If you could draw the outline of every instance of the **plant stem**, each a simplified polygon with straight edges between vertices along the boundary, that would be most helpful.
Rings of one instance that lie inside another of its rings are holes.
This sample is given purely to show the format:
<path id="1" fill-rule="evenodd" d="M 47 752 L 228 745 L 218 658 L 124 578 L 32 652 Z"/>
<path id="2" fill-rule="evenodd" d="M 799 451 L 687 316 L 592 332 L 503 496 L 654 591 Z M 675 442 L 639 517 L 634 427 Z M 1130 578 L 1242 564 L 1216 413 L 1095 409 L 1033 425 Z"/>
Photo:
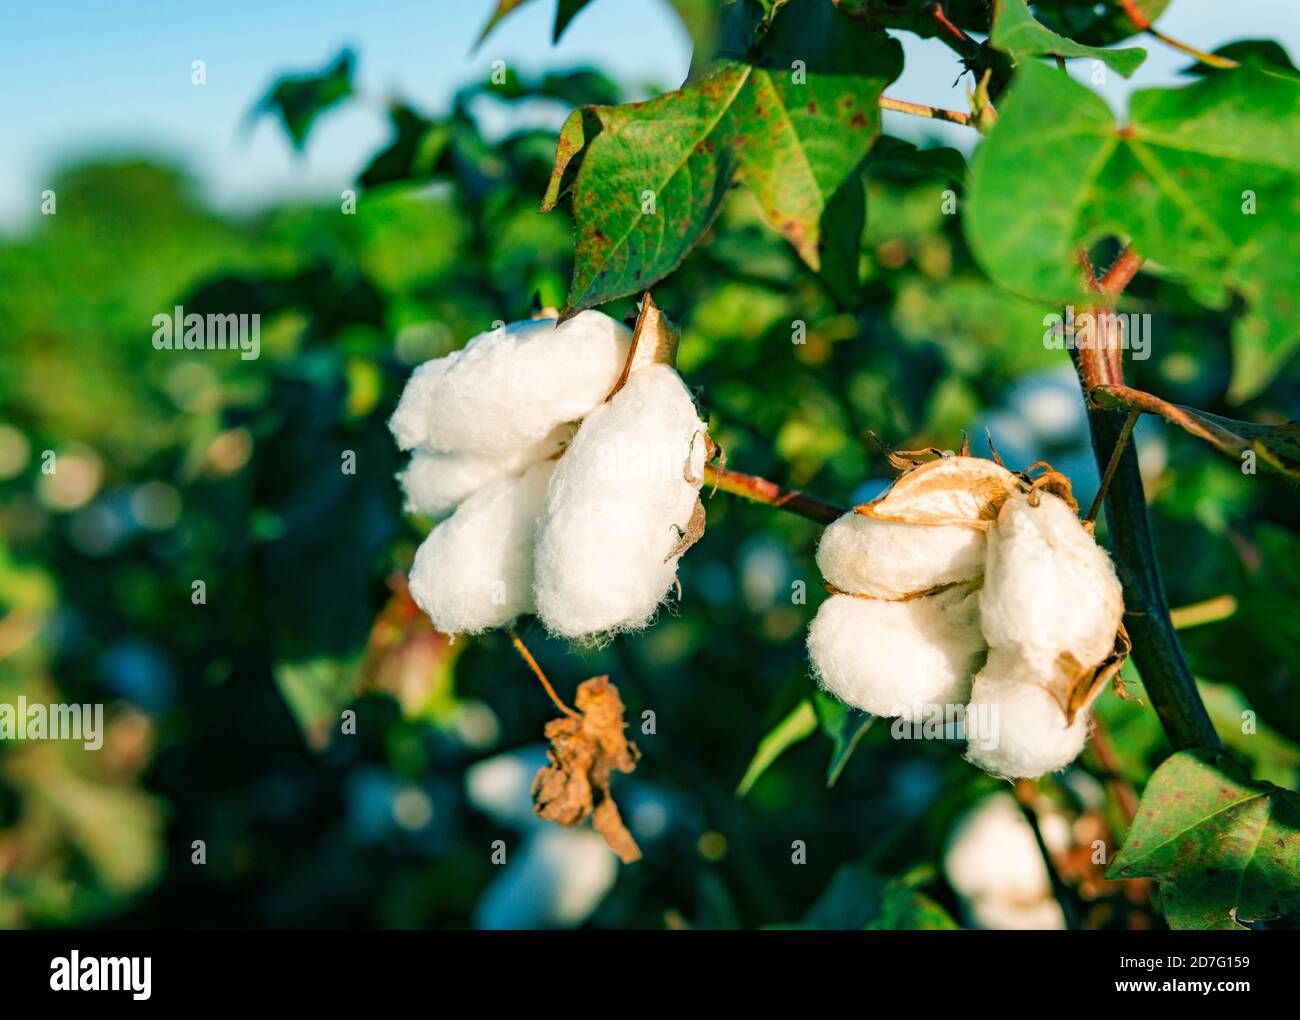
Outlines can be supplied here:
<path id="1" fill-rule="evenodd" d="M 1043 835 L 1035 805 L 1038 789 L 1035 781 L 1022 779 L 1015 782 L 1014 789 L 1016 801 L 1031 830 L 1048 874 L 1051 890 L 1061 909 L 1067 930 L 1078 930 L 1078 921 L 1068 887 L 1060 875 Z"/>
<path id="2" fill-rule="evenodd" d="M 790 512 L 822 524 L 830 524 L 849 511 L 794 490 L 786 489 L 769 480 L 707 464 L 704 473 L 705 485 L 712 485 L 717 489 Z"/>
<path id="3" fill-rule="evenodd" d="M 1135 0 L 1121 0 L 1126 16 L 1139 28 L 1169 46 L 1192 56 L 1206 65 L 1223 69 L 1238 67 L 1238 61 L 1208 53 L 1173 38 L 1154 28 L 1149 20 L 1136 6 Z"/>
<path id="4" fill-rule="evenodd" d="M 1104 410 L 1089 404 L 1088 416 L 1093 448 L 1099 471 L 1111 478 L 1105 497 L 1108 531 L 1116 564 L 1124 589 L 1126 626 L 1133 643 L 1132 656 L 1171 744 L 1178 750 L 1195 747 L 1222 747 L 1196 688 L 1196 682 L 1173 627 L 1150 529 L 1144 490 L 1135 445 L 1125 442 L 1116 464 L 1109 463 L 1130 424 L 1128 413 Z M 1122 352 L 1117 339 L 1072 351 L 1086 396 L 1098 384 L 1123 384 Z M 1124 252 L 1095 288 L 1110 307 L 1141 265 L 1143 258 L 1130 250 Z M 1085 255 L 1079 256 L 1087 279 L 1092 274 Z"/>
<path id="5" fill-rule="evenodd" d="M 881 109 L 904 113 L 920 117 L 939 120 L 966 126 L 973 126 L 971 115 L 963 113 L 894 99 L 882 96 L 878 102 Z"/>
<path id="6" fill-rule="evenodd" d="M 1096 520 L 1124 450 L 1130 438 L 1137 421 L 1140 416 L 1140 412 L 1130 412 L 1102 477 L 1098 491 L 1090 508 L 1083 520 L 1088 523 Z"/>
<path id="7" fill-rule="evenodd" d="M 1135 446 L 1128 444 L 1123 451 L 1105 502 L 1108 530 L 1115 559 L 1124 588 L 1126 626 L 1133 643 L 1132 656 L 1171 744 L 1177 749 L 1221 746 L 1198 692 L 1195 680 L 1173 627 L 1151 535 L 1142 481 Z M 1123 413 L 1093 409 L 1088 412 L 1094 450 L 1101 470 L 1117 443 L 1127 418 Z"/>
<path id="8" fill-rule="evenodd" d="M 508 629 L 507 633 L 516 650 L 538 679 L 552 701 L 562 712 L 575 719 L 582 718 L 578 713 L 563 702 L 534 658 L 513 629 Z"/>
<path id="9" fill-rule="evenodd" d="M 925 7 L 925 12 L 933 19 L 938 30 L 938 38 L 957 53 L 968 59 L 972 58 L 979 52 L 979 44 L 963 30 L 948 19 L 942 3 L 934 2 Z"/>

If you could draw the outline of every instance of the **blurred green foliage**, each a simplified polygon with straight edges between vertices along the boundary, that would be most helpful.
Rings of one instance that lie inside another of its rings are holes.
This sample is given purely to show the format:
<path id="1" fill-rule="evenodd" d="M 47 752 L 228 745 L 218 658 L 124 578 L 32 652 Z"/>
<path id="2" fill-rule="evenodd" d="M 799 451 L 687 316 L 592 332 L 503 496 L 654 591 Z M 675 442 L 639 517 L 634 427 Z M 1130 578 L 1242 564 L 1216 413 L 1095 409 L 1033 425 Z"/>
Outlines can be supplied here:
<path id="1" fill-rule="evenodd" d="M 140 160 L 69 166 L 54 185 L 58 211 L 0 246 L 0 697 L 108 703 L 105 750 L 61 744 L 0 743 L 0 925 L 453 926 L 484 923 L 495 839 L 522 856 L 537 834 L 470 796 L 466 770 L 509 751 L 535 752 L 552 707 L 500 635 L 449 643 L 412 612 L 399 581 L 430 522 L 403 518 L 393 477 L 399 462 L 384 423 L 411 368 L 490 327 L 561 301 L 573 266 L 570 225 L 562 212 L 538 213 L 554 154 L 554 133 L 533 128 L 486 137 L 479 126 L 485 104 L 563 108 L 617 97 L 613 83 L 588 71 L 465 89 L 440 119 L 394 103 L 392 144 L 368 166 L 356 202 L 288 207 L 247 219 L 220 218 L 201 204 L 183 173 Z M 720 494 L 708 500 L 708 532 L 681 565 L 683 597 L 648 631 L 590 651 L 551 641 L 527 620 L 520 632 L 564 695 L 587 676 L 608 672 L 619 686 L 644 757 L 635 775 L 618 781 L 646 860 L 623 870 L 586 923 L 602 927 L 818 925 L 948 927 L 961 911 L 936 868 L 953 818 L 996 783 L 963 762 L 951 741 L 898 741 L 812 692 L 802 634 L 819 601 L 815 524 Z M 964 166 L 961 154 L 883 139 L 864 176 L 863 310 L 846 312 L 762 218 L 749 191 L 733 190 L 704 242 L 654 295 L 685 327 L 679 362 L 732 466 L 845 504 L 874 495 L 891 475 L 871 432 L 897 448 L 952 447 L 986 426 L 1013 467 L 1044 457 L 1072 474 L 1084 502 L 1097 484 L 1067 354 L 1043 347 L 1043 308 L 998 289 L 978 271 L 944 202 Z M 1294 785 L 1300 776 L 1300 509 L 1286 480 L 1254 475 L 1183 433 L 1146 422 L 1138 431 L 1167 585 L 1175 606 L 1231 594 L 1236 612 L 1184 632 L 1224 739 L 1264 778 Z M 1267 422 L 1300 415 L 1300 374 L 1292 363 L 1244 409 L 1227 407 L 1229 310 L 1206 314 L 1175 284 L 1143 274 L 1126 300 L 1159 321 L 1154 358 L 1133 364 L 1136 383 L 1176 401 Z M 1104 768 L 1094 750 L 1041 792 L 1068 812 L 1118 817 L 1110 769 L 1139 789 L 1169 749 L 1130 669 L 1130 701 L 1104 695 L 1098 711 L 1116 760 Z M 154 350 L 151 319 L 175 306 L 262 315 L 262 356 Z M 1143 906 L 1101 883 L 1080 913 L 1095 926 L 1152 923 Z M 783 725 L 758 768 L 749 767 L 768 732 Z M 356 735 L 341 735 L 341 711 L 356 710 Z M 1259 712 L 1255 735 L 1244 735 L 1243 712 Z"/>

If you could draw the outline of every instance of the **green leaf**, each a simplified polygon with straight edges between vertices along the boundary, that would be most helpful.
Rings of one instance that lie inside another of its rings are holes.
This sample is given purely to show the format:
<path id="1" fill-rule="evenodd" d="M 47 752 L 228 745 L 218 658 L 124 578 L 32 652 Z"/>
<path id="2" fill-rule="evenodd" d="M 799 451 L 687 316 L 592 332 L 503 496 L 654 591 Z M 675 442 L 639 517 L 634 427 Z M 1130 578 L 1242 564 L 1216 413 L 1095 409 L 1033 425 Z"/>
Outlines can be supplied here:
<path id="1" fill-rule="evenodd" d="M 921 150 L 913 143 L 886 135 L 879 139 L 869 155 L 866 166 L 868 173 L 873 177 L 904 183 L 911 183 L 936 177 L 943 178 L 960 187 L 965 183 L 967 168 L 966 158 L 958 150 L 945 147 Z"/>
<path id="2" fill-rule="evenodd" d="M 896 880 L 888 885 L 883 892 L 878 915 L 866 924 L 866 930 L 956 930 L 960 927 L 943 907 L 926 894 L 910 887 L 907 883 Z"/>
<path id="3" fill-rule="evenodd" d="M 478 46 L 482 43 L 505 17 L 528 2 L 530 0 L 496 0 L 496 4 L 478 39 Z"/>
<path id="4" fill-rule="evenodd" d="M 344 49 L 327 68 L 319 73 L 279 77 L 251 113 L 255 117 L 264 113 L 277 113 L 295 148 L 301 150 L 316 118 L 324 111 L 353 94 L 352 80 L 355 58 L 351 49 Z"/>
<path id="5" fill-rule="evenodd" d="M 1146 58 L 1146 51 L 1140 48 L 1109 50 L 1081 44 L 1052 31 L 1034 18 L 1024 0 L 998 0 L 990 42 L 993 47 L 1009 54 L 1019 61 L 1037 56 L 1086 57 L 1100 60 L 1124 77 L 1129 77 Z"/>
<path id="6" fill-rule="evenodd" d="M 1300 73 L 1283 47 L 1274 40 L 1260 39 L 1256 40 L 1238 40 L 1220 47 L 1213 54 L 1245 64 L 1256 64 L 1280 73 L 1296 76 Z M 1183 69 L 1182 73 L 1204 77 L 1208 75 L 1222 73 L 1224 69 L 1212 66 L 1198 60 Z"/>
<path id="7" fill-rule="evenodd" d="M 826 784 L 828 788 L 833 787 L 839 778 L 862 737 L 875 721 L 876 717 L 849 707 L 836 699 L 818 690 L 813 696 L 819 727 L 832 743 L 832 752 L 826 774 Z"/>
<path id="8" fill-rule="evenodd" d="M 1300 154 L 1289 123 L 1300 111 L 1300 82 L 1253 66 L 1217 75 L 1178 90 L 1143 90 L 1132 97 L 1128 124 L 1120 128 L 1101 99 L 1055 69 L 1027 62 L 1000 108 L 997 124 L 975 155 L 963 223 L 976 259 L 987 274 L 1008 289 L 1045 301 L 1088 304 L 1076 257 L 1078 250 L 1108 236 L 1128 236 L 1136 250 L 1190 285 L 1235 289 L 1246 301 L 1246 312 L 1233 325 L 1234 372 L 1229 397 L 1240 401 L 1259 392 L 1300 344 L 1300 310 L 1290 241 L 1300 226 Z"/>
<path id="9" fill-rule="evenodd" d="M 789 748 L 809 737 L 818 729 L 818 719 L 811 701 L 806 698 L 801 701 L 763 737 L 736 790 L 737 797 L 745 797 L 768 767 Z"/>
<path id="10" fill-rule="evenodd" d="M 1131 828 L 1107 875 L 1113 879 L 1152 877 L 1159 885 L 1159 904 L 1171 927 L 1183 929 L 1240 929 L 1243 922 L 1271 919 L 1300 908 L 1300 795 L 1249 778 L 1237 762 L 1222 752 L 1198 749 L 1176 753 L 1158 768 L 1147 785 Z"/>
<path id="11" fill-rule="evenodd" d="M 1035 14 L 1039 20 L 1072 39 L 1095 46 L 1105 46 L 1133 36 L 1143 30 L 1126 13 L 1125 0 L 1034 0 Z M 1173 0 L 1131 0 L 1131 5 L 1149 23 L 1157 19 Z"/>
<path id="12" fill-rule="evenodd" d="M 588 107 L 572 115 L 561 134 L 554 173 L 543 208 L 550 208 L 571 182 L 577 259 L 566 314 L 645 289 L 674 270 L 711 225 L 734 178 L 743 175 L 768 220 L 792 242 L 809 268 L 820 271 L 831 202 L 860 167 L 879 130 L 878 97 L 902 68 L 899 44 L 842 16 L 825 0 L 781 11 L 755 54 L 720 58 L 703 78 L 678 91 L 639 104 Z"/>
<path id="13" fill-rule="evenodd" d="M 1246 452 L 1251 451 L 1268 466 L 1295 481 L 1300 481 L 1300 422 L 1293 421 L 1282 424 L 1262 424 L 1235 420 L 1189 407 L 1173 404 L 1146 392 L 1123 386 L 1104 386 L 1094 388 L 1090 395 L 1093 403 L 1103 408 L 1139 411 L 1158 415 L 1218 448 L 1240 462 Z"/>
<path id="14" fill-rule="evenodd" d="M 553 42 L 558 42 L 565 31 L 573 20 L 592 0 L 558 0 L 553 31 Z"/>
<path id="15" fill-rule="evenodd" d="M 451 137 L 451 131 L 448 126 L 430 121 L 406 105 L 397 102 L 389 109 L 389 117 L 395 134 L 388 147 L 376 154 L 360 176 L 358 181 L 366 188 L 403 180 L 425 178 L 433 174 Z"/>

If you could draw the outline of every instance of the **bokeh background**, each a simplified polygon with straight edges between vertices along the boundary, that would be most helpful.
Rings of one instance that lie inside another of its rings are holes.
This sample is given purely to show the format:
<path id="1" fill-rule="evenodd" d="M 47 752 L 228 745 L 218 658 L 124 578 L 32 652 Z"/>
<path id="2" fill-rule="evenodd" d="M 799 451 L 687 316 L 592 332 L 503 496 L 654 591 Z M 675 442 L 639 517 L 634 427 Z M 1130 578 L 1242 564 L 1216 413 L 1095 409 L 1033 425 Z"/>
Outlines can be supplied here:
<path id="1" fill-rule="evenodd" d="M 553 0 L 534 0 L 476 48 L 491 2 L 174 5 L 140 1 L 114 6 L 11 2 L 0 56 L 0 530 L 0 699 L 106 703 L 105 747 L 0 741 L 0 926 L 597 927 L 918 926 L 981 922 L 941 867 L 956 819 L 998 784 L 962 762 L 956 744 L 896 740 L 813 692 L 801 636 L 819 601 L 814 524 L 720 494 L 708 502 L 708 532 L 682 563 L 683 598 L 648 631 L 593 651 L 551 641 L 529 620 L 519 630 L 561 692 L 600 672 L 618 683 L 644 759 L 614 787 L 646 859 L 623 868 L 589 830 L 563 830 L 532 818 L 527 791 L 552 707 L 502 636 L 451 641 L 427 627 L 401 582 L 428 521 L 402 515 L 386 421 L 409 371 L 492 325 L 562 300 L 573 256 L 566 212 L 538 213 L 561 118 L 574 104 L 640 98 L 680 84 L 690 64 L 690 34 L 661 0 L 601 0 L 583 12 L 559 46 L 549 46 Z M 866 310 L 843 312 L 737 189 L 709 237 L 655 297 L 685 327 L 680 363 L 732 465 L 844 504 L 874 496 L 891 477 L 871 431 L 899 448 L 951 447 L 988 429 L 1012 467 L 1047 458 L 1089 499 L 1097 484 L 1077 387 L 1065 353 L 1042 346 L 1044 309 L 1001 292 L 978 273 L 940 199 L 972 143 L 962 131 L 892 116 L 867 174 Z M 1204 696 L 1225 738 L 1262 777 L 1294 788 L 1300 771 L 1300 512 L 1291 483 L 1241 468 L 1182 433 L 1144 421 L 1137 435 L 1165 577 Z M 1096 927 L 1156 925 L 1141 884 L 1108 884 L 1077 848 L 1122 824 L 1123 801 L 1169 750 L 1130 667 L 1131 701 L 1101 700 L 1105 745 L 1035 791 L 1041 815 L 1053 818 L 1074 922 Z M 1132 365 L 1136 385 L 1215 412 L 1269 422 L 1300 417 L 1300 365 L 1294 363 L 1245 408 L 1225 405 L 1231 311 L 1207 312 L 1181 287 L 1143 273 L 1127 307 L 1154 315 L 1154 357 Z M 1161 27 L 1210 49 L 1237 38 L 1272 37 L 1298 53 L 1300 19 L 1277 3 L 1179 0 Z M 153 350 L 152 317 L 173 307 L 262 315 L 262 356 Z M 290 135 L 300 123 L 257 106 L 281 74 L 322 74 L 351 60 L 354 94 L 320 114 L 300 147 Z M 908 69 L 889 95 L 957 107 L 966 83 L 946 49 L 907 38 Z M 1154 45 L 1147 67 L 1099 89 L 1121 109 L 1131 88 L 1184 82 L 1185 57 Z M 914 144 L 935 151 L 928 173 L 888 156 Z M 356 736 L 338 732 L 346 708 L 357 712 Z M 509 69 L 505 85 L 489 82 L 493 60 Z M 791 344 L 792 321 L 807 323 L 806 343 Z M 1257 733 L 1242 733 L 1242 711 L 1257 712 Z"/>

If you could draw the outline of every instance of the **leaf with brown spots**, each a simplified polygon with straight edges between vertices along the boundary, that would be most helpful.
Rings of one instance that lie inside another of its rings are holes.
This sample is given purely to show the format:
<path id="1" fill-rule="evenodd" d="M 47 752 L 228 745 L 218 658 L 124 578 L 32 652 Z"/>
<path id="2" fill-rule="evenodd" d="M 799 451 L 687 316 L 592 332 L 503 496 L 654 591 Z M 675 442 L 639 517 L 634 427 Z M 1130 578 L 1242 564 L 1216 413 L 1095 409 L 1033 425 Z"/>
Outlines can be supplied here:
<path id="1" fill-rule="evenodd" d="M 1152 877 L 1158 884 L 1160 909 L 1171 927 L 1185 929 L 1242 929 L 1244 922 L 1275 918 L 1300 908 L 1300 795 L 1250 778 L 1236 761 L 1224 753 L 1203 748 L 1175 753 L 1158 768 L 1148 783 L 1131 828 L 1107 875 L 1113 879 Z"/>
<path id="2" fill-rule="evenodd" d="M 543 208 L 551 208 L 564 192 L 572 190 L 576 258 L 566 315 L 644 289 L 674 270 L 709 228 L 735 178 L 743 176 L 771 224 L 791 241 L 810 268 L 821 271 L 825 260 L 836 262 L 836 281 L 851 290 L 854 279 L 838 265 L 853 247 L 852 268 L 856 270 L 856 237 L 842 230 L 845 198 L 861 198 L 841 189 L 857 174 L 879 132 L 878 97 L 903 67 L 899 43 L 844 16 L 827 0 L 808 0 L 782 8 L 757 46 L 735 35 L 705 72 L 682 89 L 641 103 L 586 107 L 572 113 L 561 134 L 554 175 Z"/>
<path id="3" fill-rule="evenodd" d="M 641 852 L 622 820 L 610 789 L 613 771 L 632 773 L 639 758 L 639 750 L 625 737 L 624 706 L 615 685 L 604 675 L 580 683 L 576 697 L 577 713 L 549 721 L 544 732 L 550 743 L 547 763 L 536 776 L 531 790 L 537 815 L 565 826 L 579 825 L 589 817 L 608 845 L 627 864 L 640 859 Z"/>

